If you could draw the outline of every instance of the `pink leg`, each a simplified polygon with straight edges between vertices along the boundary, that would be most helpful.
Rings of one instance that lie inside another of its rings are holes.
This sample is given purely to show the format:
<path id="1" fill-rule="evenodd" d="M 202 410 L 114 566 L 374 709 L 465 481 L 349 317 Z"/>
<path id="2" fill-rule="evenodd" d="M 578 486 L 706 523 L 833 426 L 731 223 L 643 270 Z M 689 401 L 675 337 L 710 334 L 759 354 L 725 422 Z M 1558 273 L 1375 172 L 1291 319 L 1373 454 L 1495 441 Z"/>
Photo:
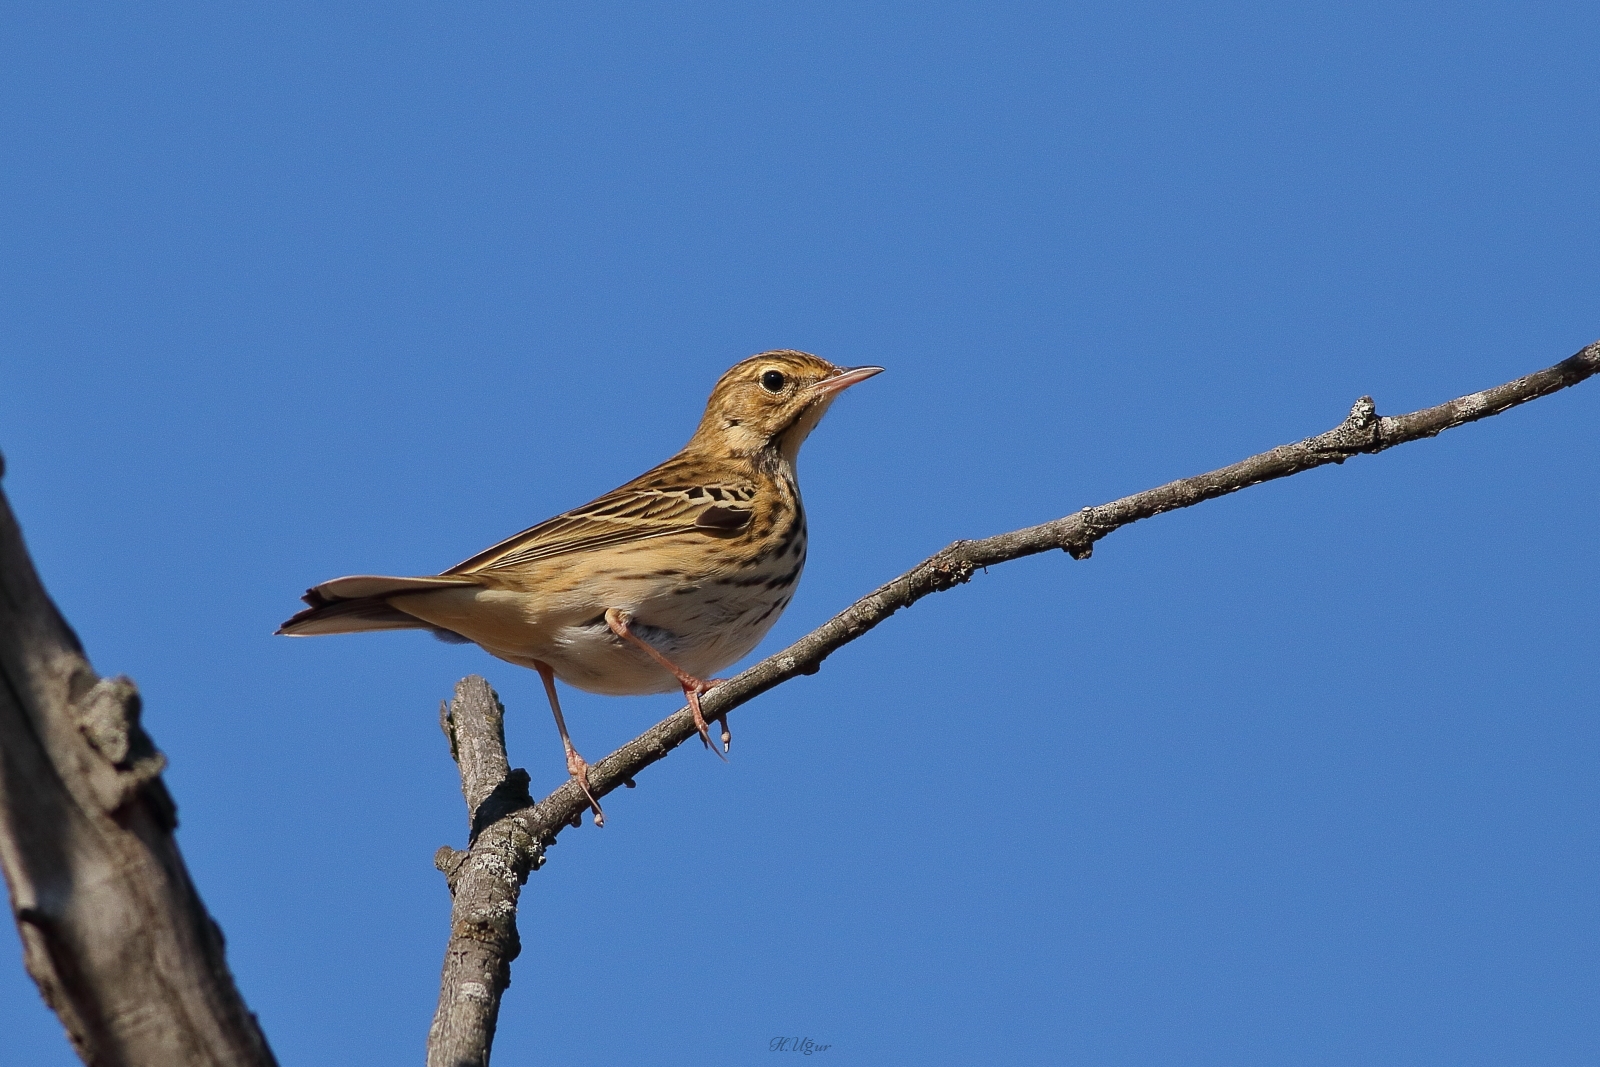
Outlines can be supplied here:
<path id="1" fill-rule="evenodd" d="M 536 668 L 542 679 L 564 748 L 569 773 L 577 782 L 589 801 L 594 813 L 594 824 L 598 827 L 604 825 L 604 815 L 598 802 L 591 791 L 588 776 L 588 765 L 572 744 L 566 727 L 555 687 L 553 670 L 548 665 L 534 660 Z"/>
<path id="2" fill-rule="evenodd" d="M 633 633 L 627 625 L 631 620 L 628 614 L 616 608 L 606 610 L 605 619 L 609 628 L 619 637 L 636 645 L 674 676 L 682 688 L 691 710 L 696 728 L 704 744 L 713 751 L 717 751 L 710 739 L 707 721 L 704 717 L 699 700 L 700 695 L 713 687 L 722 679 L 703 680 L 690 675 L 679 668 L 653 647 Z M 725 746 L 731 741 L 724 716 L 722 734 Z M 720 759 L 724 754 L 717 752 Z"/>

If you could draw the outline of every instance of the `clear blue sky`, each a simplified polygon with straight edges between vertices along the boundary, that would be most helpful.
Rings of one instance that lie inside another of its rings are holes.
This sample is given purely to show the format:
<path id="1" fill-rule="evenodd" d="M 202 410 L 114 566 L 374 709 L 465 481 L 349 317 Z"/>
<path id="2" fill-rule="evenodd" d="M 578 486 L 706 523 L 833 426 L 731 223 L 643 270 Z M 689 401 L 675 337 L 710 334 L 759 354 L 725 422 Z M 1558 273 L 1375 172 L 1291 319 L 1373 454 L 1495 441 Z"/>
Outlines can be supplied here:
<path id="1" fill-rule="evenodd" d="M 801 461 L 813 541 L 801 591 L 762 651 L 774 650 L 945 543 L 1047 519 L 1330 428 L 1366 392 L 1389 414 L 1424 406 L 1552 364 L 1600 335 L 1600 105 L 1593 74 L 1600 18 L 1593 3 L 1390 3 L 1377 4 L 8 4 L 0 47 L 0 441 L 9 493 L 42 573 L 102 672 L 136 678 L 181 811 L 180 844 L 228 943 L 232 968 L 285 1066 L 420 1063 L 450 906 L 431 854 L 466 837 L 462 802 L 435 716 L 458 676 L 483 671 L 508 703 L 511 753 L 541 794 L 564 780 L 559 743 L 533 673 L 407 633 L 291 642 L 270 635 L 307 585 L 347 572 L 428 573 L 630 478 L 683 443 L 717 374 L 748 353 L 783 346 L 889 369 L 836 404 Z M 496 1051 L 502 1064 L 771 1064 L 773 1036 L 811 1036 L 836 1064 L 1568 1065 L 1600 1059 L 1600 803 L 1598 381 L 1476 426 L 1157 519 L 1112 536 L 1087 563 L 1058 554 L 1005 565 L 913 609 L 737 715 L 730 765 L 688 745 L 608 803 L 609 826 L 566 834 L 529 885 Z M 0 931 L 0 1064 L 76 1063 L 23 971 L 10 925 Z M 571 696 L 567 714 L 581 749 L 595 758 L 677 708 L 674 699 Z"/>

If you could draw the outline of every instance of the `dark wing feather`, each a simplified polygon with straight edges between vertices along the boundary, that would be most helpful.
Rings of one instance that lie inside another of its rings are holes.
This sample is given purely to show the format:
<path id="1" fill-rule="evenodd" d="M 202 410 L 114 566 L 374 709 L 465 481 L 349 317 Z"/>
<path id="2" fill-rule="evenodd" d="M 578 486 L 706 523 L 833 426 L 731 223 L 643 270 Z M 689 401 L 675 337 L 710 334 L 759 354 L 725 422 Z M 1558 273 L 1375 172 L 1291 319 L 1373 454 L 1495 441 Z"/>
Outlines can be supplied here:
<path id="1" fill-rule="evenodd" d="M 753 487 L 673 487 L 657 484 L 642 486 L 638 480 L 582 506 L 530 528 L 443 572 L 446 576 L 513 567 L 558 556 L 678 534 L 699 532 L 710 535 L 737 531 L 750 523 L 751 509 L 743 502 L 753 496 Z"/>
<path id="2" fill-rule="evenodd" d="M 698 528 L 722 532 L 735 532 L 744 528 L 751 521 L 752 513 L 751 508 L 726 505 L 714 505 L 701 512 L 695 523 Z"/>

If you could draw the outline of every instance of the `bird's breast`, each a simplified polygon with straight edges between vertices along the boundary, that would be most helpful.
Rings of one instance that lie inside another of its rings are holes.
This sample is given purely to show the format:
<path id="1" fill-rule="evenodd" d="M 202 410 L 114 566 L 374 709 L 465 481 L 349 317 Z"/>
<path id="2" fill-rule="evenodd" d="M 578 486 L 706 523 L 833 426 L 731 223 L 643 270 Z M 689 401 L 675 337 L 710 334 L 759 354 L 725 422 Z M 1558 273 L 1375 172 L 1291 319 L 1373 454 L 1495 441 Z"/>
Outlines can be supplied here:
<path id="1" fill-rule="evenodd" d="M 746 543 L 725 543 L 713 562 L 696 566 L 682 554 L 658 553 L 654 569 L 631 574 L 625 570 L 606 578 L 611 588 L 590 616 L 557 629 L 553 635 L 555 647 L 546 659 L 564 681 L 586 691 L 619 695 L 673 691 L 678 686 L 671 674 L 610 631 L 603 618 L 604 607 L 620 607 L 632 617 L 631 630 L 691 676 L 708 679 L 745 656 L 760 642 L 792 599 L 807 557 L 804 515 L 796 509 L 766 532 L 754 531 Z"/>

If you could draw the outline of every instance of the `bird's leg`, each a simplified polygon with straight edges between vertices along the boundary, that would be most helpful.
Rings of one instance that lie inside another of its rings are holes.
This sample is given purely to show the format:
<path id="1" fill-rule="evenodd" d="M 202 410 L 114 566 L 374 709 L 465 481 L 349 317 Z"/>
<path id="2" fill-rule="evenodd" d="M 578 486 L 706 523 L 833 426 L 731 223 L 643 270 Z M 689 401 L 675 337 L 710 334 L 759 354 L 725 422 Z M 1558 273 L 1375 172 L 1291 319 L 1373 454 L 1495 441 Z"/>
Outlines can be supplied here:
<path id="1" fill-rule="evenodd" d="M 701 708 L 699 698 L 701 694 L 709 690 L 722 679 L 703 680 L 690 675 L 674 664 L 655 648 L 632 632 L 628 625 L 631 619 L 628 613 L 616 608 L 606 610 L 604 618 L 608 626 L 617 636 L 636 645 L 674 676 L 682 688 L 691 710 L 695 726 L 704 744 L 721 758 L 725 758 L 710 741 L 708 725 Z M 729 740 L 724 718 L 723 735 L 725 742 Z"/>
<path id="2" fill-rule="evenodd" d="M 576 780 L 591 805 L 594 815 L 594 824 L 598 827 L 605 825 L 603 812 L 591 790 L 588 775 L 588 765 L 575 748 L 570 739 L 559 703 L 552 667 L 542 662 L 534 661 L 535 667 L 542 679 L 564 748 L 569 775 Z"/>

